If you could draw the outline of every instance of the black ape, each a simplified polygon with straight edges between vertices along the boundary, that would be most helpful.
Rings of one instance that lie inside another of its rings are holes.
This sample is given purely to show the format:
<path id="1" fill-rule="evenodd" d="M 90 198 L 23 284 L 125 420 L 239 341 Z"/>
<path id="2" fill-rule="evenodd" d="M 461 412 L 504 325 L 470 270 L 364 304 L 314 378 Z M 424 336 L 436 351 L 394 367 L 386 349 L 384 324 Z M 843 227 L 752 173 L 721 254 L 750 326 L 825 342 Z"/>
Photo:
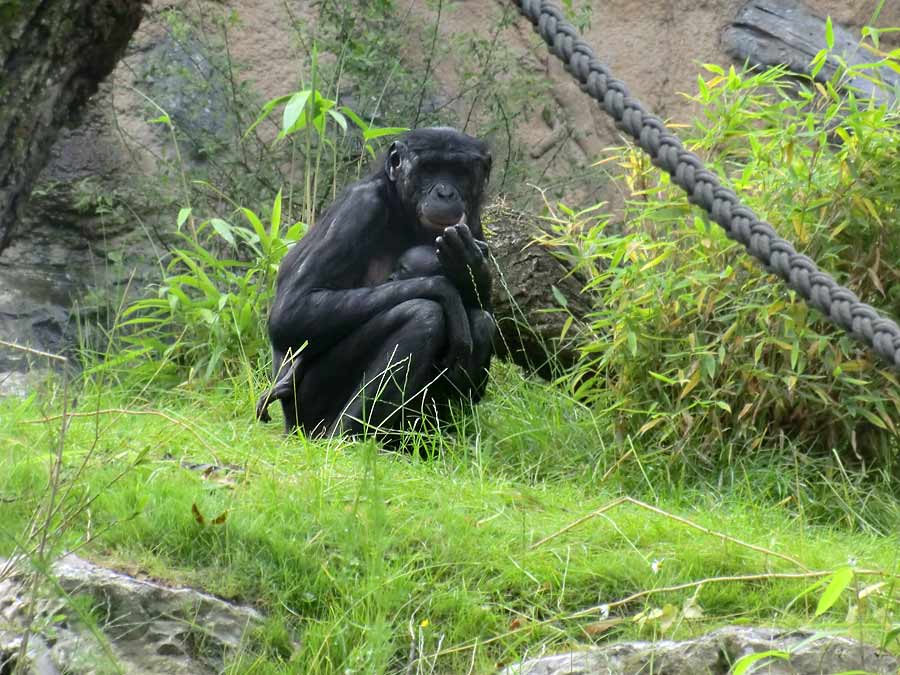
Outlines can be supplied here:
<path id="1" fill-rule="evenodd" d="M 400 258 L 397 263 L 397 268 L 389 278 L 390 281 L 411 278 L 443 275 L 444 272 L 439 253 L 439 249 L 433 245 L 419 245 L 407 250 Z M 484 257 L 488 255 L 488 249 L 486 242 L 476 239 L 475 242 Z"/>
<path id="2" fill-rule="evenodd" d="M 387 433 L 404 427 L 458 399 L 479 400 L 485 389 L 495 327 L 490 311 L 490 280 L 480 219 L 481 200 L 492 160 L 483 142 L 447 128 L 413 130 L 391 146 L 382 168 L 367 179 L 350 186 L 285 257 L 279 271 L 276 296 L 269 320 L 276 383 L 259 401 L 256 416 L 265 421 L 270 400 L 281 400 L 288 432 L 298 428 L 311 435 Z M 284 358 L 305 344 L 305 349 L 292 363 Z"/>
<path id="3" fill-rule="evenodd" d="M 392 281 L 422 277 L 439 276 L 444 274 L 436 245 L 415 245 L 400 256 L 395 270 L 387 280 Z M 272 421 L 267 409 L 272 402 L 285 399 L 294 393 L 295 379 L 302 376 L 301 365 L 303 361 L 301 354 L 291 354 L 286 363 L 282 364 L 280 373 L 276 373 L 277 378 L 275 384 L 258 398 L 256 415 L 258 419 L 265 422 Z M 488 255 L 488 248 L 486 242 L 474 240 L 484 256 Z"/>
<path id="4" fill-rule="evenodd" d="M 444 274 L 437 252 L 436 245 L 420 245 L 409 249 L 398 259 L 396 269 L 387 280 L 392 281 L 422 277 L 438 276 Z"/>

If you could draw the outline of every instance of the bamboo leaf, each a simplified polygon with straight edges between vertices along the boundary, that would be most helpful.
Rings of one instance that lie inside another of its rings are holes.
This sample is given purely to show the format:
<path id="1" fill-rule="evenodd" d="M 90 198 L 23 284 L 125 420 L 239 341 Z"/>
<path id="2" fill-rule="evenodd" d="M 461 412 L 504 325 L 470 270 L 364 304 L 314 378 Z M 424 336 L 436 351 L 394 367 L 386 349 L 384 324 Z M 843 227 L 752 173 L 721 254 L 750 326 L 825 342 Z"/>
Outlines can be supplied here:
<path id="1" fill-rule="evenodd" d="M 830 581 L 820 597 L 815 614 L 816 618 L 829 610 L 836 602 L 840 596 L 853 580 L 853 570 L 849 567 L 843 567 L 834 572 Z"/>

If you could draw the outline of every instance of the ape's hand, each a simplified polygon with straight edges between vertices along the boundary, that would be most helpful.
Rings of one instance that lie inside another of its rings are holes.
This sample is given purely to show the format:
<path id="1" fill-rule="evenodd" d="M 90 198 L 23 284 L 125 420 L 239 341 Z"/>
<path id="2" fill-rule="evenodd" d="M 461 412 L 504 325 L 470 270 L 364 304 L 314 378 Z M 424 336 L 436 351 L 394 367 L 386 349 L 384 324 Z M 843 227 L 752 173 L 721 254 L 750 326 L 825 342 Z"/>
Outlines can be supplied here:
<path id="1" fill-rule="evenodd" d="M 460 292 L 467 306 L 487 307 L 489 302 L 490 288 L 490 277 L 486 259 L 487 244 L 475 239 L 467 225 L 460 224 L 447 227 L 436 240 L 437 254 L 445 274 Z"/>

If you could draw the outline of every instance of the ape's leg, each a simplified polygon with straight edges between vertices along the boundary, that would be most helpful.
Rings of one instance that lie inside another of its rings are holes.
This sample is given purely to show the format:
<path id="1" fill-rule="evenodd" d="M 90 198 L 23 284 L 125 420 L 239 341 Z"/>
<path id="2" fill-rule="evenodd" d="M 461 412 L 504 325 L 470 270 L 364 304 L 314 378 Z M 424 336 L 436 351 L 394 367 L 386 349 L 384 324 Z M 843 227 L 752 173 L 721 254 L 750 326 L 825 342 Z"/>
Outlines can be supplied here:
<path id="1" fill-rule="evenodd" d="M 458 366 L 444 372 L 438 383 L 434 399 L 441 404 L 438 408 L 442 418 L 446 419 L 448 408 L 447 404 L 452 401 L 464 401 L 477 402 L 481 400 L 487 387 L 491 357 L 494 351 L 493 344 L 497 330 L 495 320 L 489 312 L 479 309 L 469 309 L 468 313 L 473 341 L 473 350 L 471 362 L 466 367 Z"/>
<path id="2" fill-rule="evenodd" d="M 278 400 L 282 402 L 282 406 L 286 411 L 285 404 L 293 405 L 292 401 L 296 397 L 297 387 L 301 377 L 300 367 L 302 363 L 302 357 L 296 356 L 292 362 L 284 362 L 284 356 L 278 351 L 273 352 L 274 384 L 259 397 L 256 406 L 256 416 L 259 421 L 266 422 L 272 421 L 267 409 L 274 401 Z"/>
<path id="3" fill-rule="evenodd" d="M 299 387 L 299 419 L 306 433 L 324 433 L 328 435 L 378 433 L 379 429 L 402 429 L 407 411 L 417 418 L 439 372 L 435 365 L 447 350 L 446 322 L 443 307 L 435 301 L 417 299 L 403 302 L 367 321 L 321 356 L 304 365 L 304 375 Z"/>
<path id="4" fill-rule="evenodd" d="M 467 371 L 467 380 L 471 386 L 471 390 L 466 393 L 466 398 L 476 402 L 482 398 L 487 387 L 491 357 L 494 352 L 494 343 L 497 333 L 496 321 L 490 312 L 479 309 L 470 309 L 468 312 L 473 339 L 473 352 L 472 365 Z"/>

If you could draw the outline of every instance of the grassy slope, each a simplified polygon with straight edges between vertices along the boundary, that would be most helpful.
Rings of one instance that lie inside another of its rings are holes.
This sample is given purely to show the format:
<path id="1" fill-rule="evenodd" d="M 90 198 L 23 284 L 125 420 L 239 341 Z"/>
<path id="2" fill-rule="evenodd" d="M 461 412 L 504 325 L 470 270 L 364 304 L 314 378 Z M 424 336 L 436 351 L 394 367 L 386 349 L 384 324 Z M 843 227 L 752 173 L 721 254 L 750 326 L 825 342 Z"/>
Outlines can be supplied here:
<path id="1" fill-rule="evenodd" d="M 881 604 L 870 601 L 848 626 L 846 601 L 814 621 L 818 591 L 791 603 L 816 578 L 731 581 L 645 596 L 612 609 L 608 623 L 599 611 L 577 612 L 643 591 L 719 576 L 833 570 L 854 557 L 860 567 L 900 574 L 900 555 L 891 524 L 898 515 L 895 501 L 885 488 L 856 486 L 853 477 L 823 473 L 791 448 L 715 471 L 696 469 L 691 458 L 670 457 L 626 441 L 618 441 L 591 415 L 544 384 L 526 381 L 514 368 L 496 366 L 488 400 L 451 435 L 424 435 L 418 441 L 435 455 L 430 459 L 380 452 L 371 443 L 310 443 L 282 436 L 278 425 L 261 426 L 251 422 L 252 396 L 244 382 L 225 382 L 213 390 L 134 391 L 120 386 L 100 396 L 90 388 L 79 395 L 79 413 L 104 408 L 163 412 L 167 415 L 112 413 L 72 420 L 65 439 L 65 508 L 56 523 L 73 513 L 54 540 L 58 548 L 84 545 L 80 553 L 120 566 L 203 587 L 222 596 L 258 604 L 272 619 L 233 666 L 233 672 L 386 672 L 406 669 L 412 640 L 418 645 L 414 673 L 486 672 L 524 656 L 622 637 L 687 636 L 724 623 L 841 626 L 874 639 L 883 634 Z M 43 496 L 60 422 L 30 423 L 60 408 L 59 392 L 54 400 L 0 402 L 0 554 L 26 539 L 27 524 Z M 531 545 L 620 496 L 630 496 L 744 542 L 795 558 L 800 565 L 691 528 L 675 519 L 628 504 L 616 507 L 532 549 Z M 235 465 L 234 471 L 208 474 L 186 463 Z M 680 611 L 693 597 L 702 614 Z M 208 522 L 200 525 L 192 509 L 194 503 Z M 888 583 L 890 608 L 898 593 Z M 227 511 L 223 525 L 208 521 Z M 879 580 L 857 577 L 856 587 Z"/>

